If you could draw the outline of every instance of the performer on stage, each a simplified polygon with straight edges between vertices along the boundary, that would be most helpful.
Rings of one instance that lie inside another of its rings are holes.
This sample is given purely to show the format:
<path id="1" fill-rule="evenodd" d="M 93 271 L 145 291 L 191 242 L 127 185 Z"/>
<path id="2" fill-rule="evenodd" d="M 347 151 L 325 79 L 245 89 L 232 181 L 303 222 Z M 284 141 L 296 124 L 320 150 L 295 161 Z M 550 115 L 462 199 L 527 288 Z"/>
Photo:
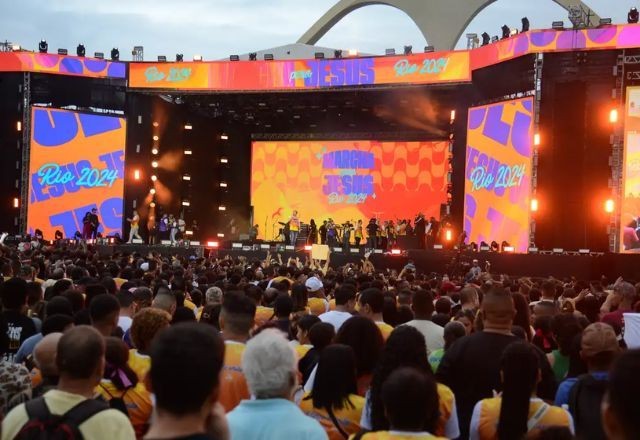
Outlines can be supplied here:
<path id="1" fill-rule="evenodd" d="M 307 243 L 311 245 L 317 243 L 317 239 L 318 229 L 314 219 L 311 219 L 310 222 L 308 232 Z"/>
<path id="2" fill-rule="evenodd" d="M 363 237 L 363 228 L 362 221 L 360 218 L 357 222 L 355 229 L 355 234 L 354 232 L 356 247 L 359 247 Z"/>
<path id="3" fill-rule="evenodd" d="M 318 229 L 319 234 L 320 238 L 320 244 L 325 245 L 323 244 L 327 244 L 327 230 L 328 232 L 327 224 L 327 220 L 324 220 L 323 223 Z"/>
<path id="4" fill-rule="evenodd" d="M 414 221 L 414 232 L 416 237 L 418 238 L 419 242 L 420 249 L 425 249 L 426 227 L 426 223 L 425 218 L 423 213 L 419 213 Z"/>
<path id="5" fill-rule="evenodd" d="M 433 249 L 435 243 L 439 233 L 440 227 L 440 223 L 432 216 L 429 221 L 426 231 L 427 237 L 426 236 L 427 246 L 428 249 Z"/>
<path id="6" fill-rule="evenodd" d="M 288 222 L 289 223 L 290 237 L 290 244 L 294 246 L 296 245 L 296 243 L 300 228 L 300 221 L 298 217 L 298 211 L 294 210 L 291 217 Z"/>
<path id="7" fill-rule="evenodd" d="M 256 240 L 259 233 L 259 226 L 260 225 L 256 224 L 249 228 L 249 240 L 253 242 Z"/>
<path id="8" fill-rule="evenodd" d="M 127 243 L 131 244 L 132 243 L 134 238 L 136 238 L 142 240 L 142 237 L 138 234 L 140 217 L 139 216 L 136 210 L 135 211 L 134 209 L 132 218 L 127 218 L 127 220 L 131 225 L 130 230 L 129 239 Z"/>
<path id="9" fill-rule="evenodd" d="M 91 214 L 88 210 L 84 215 L 83 219 L 83 223 L 82 238 L 86 240 L 87 239 L 91 238 L 92 231 L 91 218 Z"/>
<path id="10" fill-rule="evenodd" d="M 90 218 L 91 232 L 91 236 L 90 238 L 96 239 L 98 231 L 99 225 L 100 225 L 98 216 L 97 211 L 98 213 L 97 208 L 93 208 L 91 211 Z"/>

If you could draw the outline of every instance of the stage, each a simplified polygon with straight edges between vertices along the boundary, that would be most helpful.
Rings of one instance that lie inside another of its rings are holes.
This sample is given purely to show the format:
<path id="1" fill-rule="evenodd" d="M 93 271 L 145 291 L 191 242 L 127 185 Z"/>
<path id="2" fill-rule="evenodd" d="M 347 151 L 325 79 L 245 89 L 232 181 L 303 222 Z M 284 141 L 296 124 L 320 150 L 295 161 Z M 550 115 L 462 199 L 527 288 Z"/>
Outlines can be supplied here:
<path id="1" fill-rule="evenodd" d="M 442 274 L 456 270 L 456 266 L 452 264 L 457 257 L 460 261 L 469 263 L 476 258 L 483 268 L 488 260 L 491 266 L 491 273 L 516 276 L 546 277 L 551 276 L 559 278 L 572 277 L 583 280 L 595 280 L 604 275 L 611 281 L 620 276 L 632 281 L 637 280 L 639 271 L 640 255 L 619 254 L 607 253 L 596 255 L 540 254 L 521 254 L 486 252 L 465 252 L 461 253 L 451 250 L 408 250 L 399 255 L 392 255 L 388 253 L 375 253 L 370 255 L 370 260 L 378 270 L 392 269 L 401 270 L 411 259 L 420 273 L 436 272 Z M 249 261 L 264 260 L 267 255 L 267 250 L 230 249 L 211 249 L 199 246 L 129 245 L 97 245 L 99 255 L 138 254 L 143 257 L 154 251 L 165 257 L 175 256 L 224 258 L 228 256 L 236 258 L 244 255 Z M 333 252 L 330 257 L 330 266 L 334 268 L 350 263 L 360 263 L 365 258 L 363 248 L 357 252 Z M 299 257 L 303 262 L 310 252 L 300 250 L 279 252 L 284 263 L 291 257 Z M 277 258 L 278 251 L 271 250 L 271 258 Z"/>

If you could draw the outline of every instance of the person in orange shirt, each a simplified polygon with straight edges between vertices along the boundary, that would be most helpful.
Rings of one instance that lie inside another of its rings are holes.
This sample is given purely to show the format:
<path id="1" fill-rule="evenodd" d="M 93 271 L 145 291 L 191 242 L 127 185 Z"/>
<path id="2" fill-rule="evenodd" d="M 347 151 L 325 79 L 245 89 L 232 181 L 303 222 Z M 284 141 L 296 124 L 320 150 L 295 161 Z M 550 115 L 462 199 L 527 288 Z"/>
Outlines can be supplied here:
<path id="1" fill-rule="evenodd" d="M 122 411 L 129 417 L 134 429 L 137 438 L 142 438 L 146 432 L 153 407 L 150 394 L 142 382 L 128 364 L 129 352 L 127 347 L 121 339 L 113 337 L 109 337 L 104 339 L 106 346 L 105 357 L 106 363 L 102 380 L 96 388 L 96 392 L 114 408 Z"/>
<path id="2" fill-rule="evenodd" d="M 536 390 L 541 378 L 540 359 L 532 345 L 523 341 L 511 343 L 504 351 L 501 360 L 502 396 L 480 400 L 475 406 L 472 415 L 469 434 L 471 440 L 486 440 L 498 438 L 520 438 L 550 426 L 567 427 L 574 434 L 573 420 L 569 412 L 562 408 L 550 405 L 536 397 Z"/>
<path id="3" fill-rule="evenodd" d="M 143 381 L 150 367 L 150 358 L 148 353 L 151 343 L 158 333 L 169 326 L 171 322 L 171 316 L 168 312 L 155 308 L 150 307 L 141 310 L 134 316 L 130 330 L 131 339 L 136 348 L 130 350 L 130 354 L 128 362 L 133 371 L 137 374 L 139 381 Z"/>
<path id="4" fill-rule="evenodd" d="M 225 345 L 224 361 L 220 381 L 220 395 L 219 400 L 227 413 L 232 410 L 244 399 L 250 399 L 250 393 L 241 366 L 242 357 L 245 349 L 245 343 L 249 339 L 251 330 L 255 324 L 256 306 L 252 299 L 241 292 L 230 292 L 225 295 L 220 314 L 219 323 Z"/>
<path id="5" fill-rule="evenodd" d="M 300 403 L 300 407 L 305 414 L 319 421 L 327 433 L 329 440 L 341 440 L 359 431 L 359 423 L 365 399 L 356 394 L 357 390 L 355 354 L 349 345 L 335 344 L 327 347 L 321 352 L 312 390 Z"/>
<path id="6" fill-rule="evenodd" d="M 359 306 L 359 313 L 373 321 L 379 328 L 384 338 L 386 341 L 393 330 L 393 327 L 383 321 L 384 294 L 380 289 L 374 288 L 368 288 L 361 292 L 358 300 Z"/>
<path id="7" fill-rule="evenodd" d="M 383 430 L 362 435 L 359 439 L 366 440 L 445 440 L 445 437 L 438 437 L 431 433 L 425 426 L 433 426 L 437 423 L 439 407 L 437 385 L 432 375 L 426 374 L 420 370 L 408 367 L 404 367 L 394 370 L 383 385 L 381 392 L 384 411 L 389 421 L 389 430 Z M 355 439 L 355 435 L 350 437 L 351 440 Z"/>

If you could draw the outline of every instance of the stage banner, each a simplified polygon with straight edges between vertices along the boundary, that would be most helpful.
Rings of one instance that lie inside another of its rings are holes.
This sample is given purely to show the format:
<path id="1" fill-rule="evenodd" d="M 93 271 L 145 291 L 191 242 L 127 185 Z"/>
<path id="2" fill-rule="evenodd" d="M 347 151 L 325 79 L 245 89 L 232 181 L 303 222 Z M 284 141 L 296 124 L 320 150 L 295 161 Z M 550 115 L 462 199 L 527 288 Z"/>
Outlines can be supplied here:
<path id="1" fill-rule="evenodd" d="M 46 53 L 38 53 L 22 51 L 18 52 L 0 52 L 0 72 L 28 72 L 67 75 L 96 78 L 126 79 L 126 65 L 122 62 L 117 62 L 98 59 L 72 56 L 68 56 Z"/>
<path id="2" fill-rule="evenodd" d="M 278 235 L 279 223 L 288 221 L 293 210 L 297 210 L 302 221 L 307 224 L 313 218 L 319 227 L 323 220 L 332 219 L 339 224 L 349 221 L 362 220 L 364 226 L 374 217 L 384 220 L 411 219 L 412 223 L 418 213 L 438 217 L 441 204 L 446 202 L 448 142 L 313 141 L 261 141 L 252 143 L 252 169 L 251 196 L 255 222 L 259 225 L 261 238 L 272 239 Z"/>
<path id="3" fill-rule="evenodd" d="M 507 241 L 518 252 L 526 252 L 528 248 L 530 213 L 531 166 L 533 137 L 533 97 L 472 108 L 469 110 L 465 176 L 464 228 L 468 236 L 468 242 L 486 243 Z"/>
<path id="4" fill-rule="evenodd" d="M 456 51 L 385 57 L 299 60 L 190 62 L 176 63 L 129 63 L 129 87 L 134 88 L 237 91 L 248 90 L 279 90 L 312 89 L 367 85 L 392 84 L 426 84 L 471 81 L 469 54 L 467 51 Z"/>
<path id="5" fill-rule="evenodd" d="M 55 230 L 63 232 L 64 236 L 71 238 L 83 229 L 83 216 L 93 208 L 97 208 L 100 222 L 99 232 L 104 235 L 121 234 L 123 201 L 126 122 L 124 118 L 75 112 L 57 109 L 32 107 L 31 151 L 29 167 L 30 175 L 29 199 L 27 221 L 28 232 L 34 232 L 36 228 L 42 230 L 46 239 L 53 239 Z"/>
<path id="6" fill-rule="evenodd" d="M 640 249 L 640 87 L 627 87 L 626 107 L 624 125 L 623 193 L 622 205 L 620 211 L 620 252 L 639 253 Z"/>

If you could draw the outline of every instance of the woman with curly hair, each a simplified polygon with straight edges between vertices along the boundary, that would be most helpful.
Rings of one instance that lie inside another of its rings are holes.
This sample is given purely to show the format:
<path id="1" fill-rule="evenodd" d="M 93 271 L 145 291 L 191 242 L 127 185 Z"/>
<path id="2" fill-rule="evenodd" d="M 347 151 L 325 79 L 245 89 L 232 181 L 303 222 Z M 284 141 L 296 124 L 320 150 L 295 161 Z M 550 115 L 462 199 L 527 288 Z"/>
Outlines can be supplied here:
<path id="1" fill-rule="evenodd" d="M 130 354 L 128 364 L 137 375 L 141 382 L 144 378 L 150 367 L 150 356 L 147 354 L 153 340 L 158 332 L 166 328 L 170 325 L 172 318 L 168 312 L 155 308 L 147 308 L 140 310 L 134 317 L 130 329 L 131 338 L 135 348 L 130 350 Z"/>

